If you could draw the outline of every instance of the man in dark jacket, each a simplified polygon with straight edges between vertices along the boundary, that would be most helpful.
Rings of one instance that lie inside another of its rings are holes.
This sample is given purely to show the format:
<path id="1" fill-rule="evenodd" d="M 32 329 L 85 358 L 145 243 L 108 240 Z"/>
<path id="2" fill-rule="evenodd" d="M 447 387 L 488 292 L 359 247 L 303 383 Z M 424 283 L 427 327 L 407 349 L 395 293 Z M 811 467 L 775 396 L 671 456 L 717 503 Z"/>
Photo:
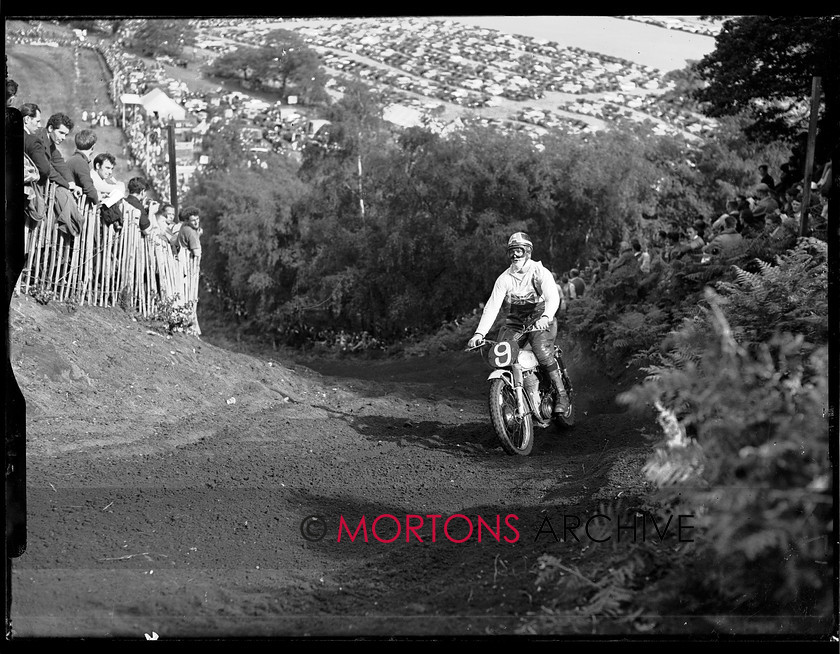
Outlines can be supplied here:
<path id="1" fill-rule="evenodd" d="M 128 194 L 124 201 L 140 211 L 139 226 L 141 233 L 145 236 L 149 234 L 156 226 L 156 220 L 152 220 L 155 216 L 160 203 L 154 201 L 150 201 L 147 206 L 145 202 L 147 195 L 148 184 L 142 177 L 134 177 L 129 180 L 127 188 Z"/>
<path id="2" fill-rule="evenodd" d="M 99 198 L 91 174 L 91 159 L 93 149 L 97 140 L 97 136 L 95 132 L 87 128 L 77 133 L 75 137 L 76 151 L 67 160 L 67 165 L 77 186 L 81 188 L 83 192 L 93 204 L 98 204 Z"/>
<path id="3" fill-rule="evenodd" d="M 42 128 L 37 134 L 43 143 L 51 164 L 49 179 L 59 186 L 80 194 L 81 192 L 73 180 L 73 176 L 58 146 L 62 143 L 73 128 L 74 123 L 67 115 L 59 112 L 49 117 L 46 128 Z"/>
<path id="4" fill-rule="evenodd" d="M 586 285 L 584 281 L 580 275 L 579 269 L 575 268 L 570 270 L 570 283 L 574 285 L 576 293 L 576 298 L 580 298 L 583 297 L 585 291 Z"/>
<path id="5" fill-rule="evenodd" d="M 39 174 L 39 183 L 44 184 L 49 177 L 51 164 L 42 139 L 38 136 L 38 132 L 41 128 L 41 111 L 36 103 L 24 103 L 20 110 L 23 118 L 24 134 L 24 151 L 37 167 Z"/>

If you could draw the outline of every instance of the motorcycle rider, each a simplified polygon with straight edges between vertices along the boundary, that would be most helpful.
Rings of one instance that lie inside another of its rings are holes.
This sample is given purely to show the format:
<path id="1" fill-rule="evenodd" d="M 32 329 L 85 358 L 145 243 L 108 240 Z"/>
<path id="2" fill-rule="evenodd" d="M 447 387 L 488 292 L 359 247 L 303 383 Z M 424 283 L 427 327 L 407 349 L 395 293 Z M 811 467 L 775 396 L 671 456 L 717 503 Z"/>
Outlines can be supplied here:
<path id="1" fill-rule="evenodd" d="M 525 232 L 515 232 L 509 239 L 507 245 L 507 255 L 512 264 L 496 280 L 475 333 L 468 343 L 470 349 L 481 345 L 488 330 L 493 324 L 504 301 L 508 301 L 509 309 L 505 322 L 500 331 L 499 341 L 508 340 L 532 322 L 534 330 L 522 335 L 517 342 L 521 346 L 528 341 L 541 367 L 548 375 L 556 391 L 556 399 L 553 409 L 553 413 L 563 413 L 569 409 L 569 400 L 562 381 L 558 364 L 554 356 L 553 347 L 557 332 L 556 313 L 560 304 L 560 297 L 551 272 L 539 262 L 531 259 L 533 243 Z"/>

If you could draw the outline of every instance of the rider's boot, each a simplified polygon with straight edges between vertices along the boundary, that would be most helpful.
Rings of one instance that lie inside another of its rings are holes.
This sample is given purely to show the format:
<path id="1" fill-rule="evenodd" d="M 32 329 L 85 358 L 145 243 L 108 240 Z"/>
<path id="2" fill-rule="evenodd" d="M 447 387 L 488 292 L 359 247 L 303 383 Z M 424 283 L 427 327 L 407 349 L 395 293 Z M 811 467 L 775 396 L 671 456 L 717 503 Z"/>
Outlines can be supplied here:
<path id="1" fill-rule="evenodd" d="M 549 377 L 556 391 L 556 397 L 553 409 L 553 414 L 564 413 L 570 408 L 570 402 L 562 381 L 561 374 L 559 369 L 556 369 L 549 372 Z"/>

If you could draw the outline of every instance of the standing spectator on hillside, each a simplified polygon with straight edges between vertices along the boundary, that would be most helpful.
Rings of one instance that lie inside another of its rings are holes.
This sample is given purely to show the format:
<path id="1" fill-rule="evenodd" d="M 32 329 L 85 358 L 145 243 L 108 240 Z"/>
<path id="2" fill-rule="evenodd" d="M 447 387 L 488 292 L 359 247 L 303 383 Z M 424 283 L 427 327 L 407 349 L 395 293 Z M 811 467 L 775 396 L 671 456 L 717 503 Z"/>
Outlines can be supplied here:
<path id="1" fill-rule="evenodd" d="M 85 129 L 76 134 L 75 139 L 76 151 L 67 160 L 67 165 L 73 176 L 73 180 L 76 184 L 93 204 L 98 204 L 99 197 L 91 175 L 91 163 L 92 153 L 97 140 L 96 132 Z"/>
<path id="2" fill-rule="evenodd" d="M 41 111 L 37 104 L 31 103 L 24 103 L 20 110 L 23 118 L 24 134 L 24 151 L 37 167 L 39 174 L 39 184 L 45 184 L 49 176 L 51 167 L 48 155 L 43 140 L 38 136 L 41 128 Z"/>
<path id="3" fill-rule="evenodd" d="M 130 205 L 140 211 L 139 227 L 142 234 L 146 236 L 156 228 L 156 219 L 153 227 L 152 220 L 155 216 L 160 203 L 152 200 L 146 203 L 148 192 L 148 185 L 144 179 L 140 177 L 134 177 L 129 180 L 128 187 L 128 195 L 124 200 Z"/>
<path id="4" fill-rule="evenodd" d="M 584 296 L 586 284 L 580 273 L 579 269 L 573 267 L 570 271 L 570 282 L 574 287 L 576 298 L 580 298 Z"/>
<path id="5" fill-rule="evenodd" d="M 65 114 L 61 112 L 51 115 L 47 122 L 46 127 L 39 130 L 39 136 L 44 143 L 51 165 L 49 179 L 59 186 L 80 195 L 81 191 L 74 182 L 72 173 L 68 167 L 58 146 L 64 141 L 73 128 L 74 124 L 71 118 Z"/>
<path id="6" fill-rule="evenodd" d="M 793 187 L 795 181 L 790 170 L 790 163 L 786 162 L 780 165 L 780 176 L 774 190 L 780 200 L 789 188 Z"/>
<path id="7" fill-rule="evenodd" d="M 560 297 L 560 306 L 558 309 L 558 318 L 560 318 L 568 309 L 570 302 L 574 299 L 576 299 L 576 292 L 575 288 L 570 282 L 568 275 L 564 273 L 558 283 L 556 274 L 552 273 L 556 283 Z"/>
<path id="8" fill-rule="evenodd" d="M 768 186 L 771 191 L 775 189 L 775 181 L 769 173 L 769 167 L 767 164 L 763 164 L 758 167 L 760 178 L 759 182 Z"/>

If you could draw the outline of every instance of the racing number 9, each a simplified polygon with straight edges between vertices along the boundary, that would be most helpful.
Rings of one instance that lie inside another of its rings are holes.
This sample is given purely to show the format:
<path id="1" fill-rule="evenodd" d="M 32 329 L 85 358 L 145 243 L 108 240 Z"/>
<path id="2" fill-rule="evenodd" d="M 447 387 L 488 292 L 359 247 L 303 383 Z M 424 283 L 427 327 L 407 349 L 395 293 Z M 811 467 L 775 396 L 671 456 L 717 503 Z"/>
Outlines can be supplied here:
<path id="1" fill-rule="evenodd" d="M 512 362 L 512 350 L 510 342 L 506 341 L 502 341 L 495 344 L 492 349 L 493 356 L 491 362 L 494 367 L 499 368 L 504 368 L 510 366 Z"/>

